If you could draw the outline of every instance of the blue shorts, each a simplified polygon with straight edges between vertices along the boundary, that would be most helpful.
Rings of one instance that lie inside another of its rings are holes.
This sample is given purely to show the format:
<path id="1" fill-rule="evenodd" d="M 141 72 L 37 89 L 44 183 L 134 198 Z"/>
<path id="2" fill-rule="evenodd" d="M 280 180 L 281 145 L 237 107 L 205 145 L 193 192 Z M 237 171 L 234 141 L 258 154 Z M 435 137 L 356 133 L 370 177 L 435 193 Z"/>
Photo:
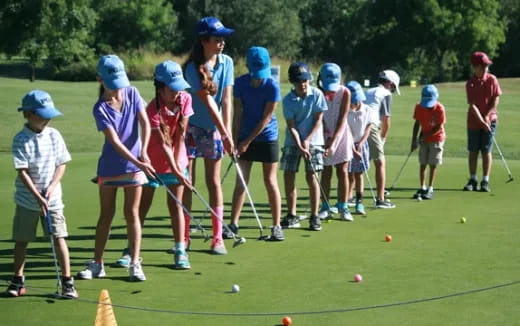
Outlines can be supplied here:
<path id="1" fill-rule="evenodd" d="M 181 184 L 177 177 L 174 174 L 170 173 L 164 173 L 160 174 L 157 174 L 158 176 L 161 180 L 166 186 L 177 185 Z M 160 181 L 150 176 L 146 176 L 148 177 L 148 183 L 144 184 L 145 187 L 157 188 L 161 186 L 162 184 Z M 189 174 L 188 169 L 184 169 L 184 176 L 189 179 Z"/>
<path id="2" fill-rule="evenodd" d="M 488 153 L 492 152 L 493 138 L 496 132 L 496 120 L 490 124 L 491 132 L 489 133 L 483 129 L 467 129 L 467 138 L 468 142 L 467 144 L 467 148 L 469 152 L 477 152 L 481 151 L 483 153 Z"/>

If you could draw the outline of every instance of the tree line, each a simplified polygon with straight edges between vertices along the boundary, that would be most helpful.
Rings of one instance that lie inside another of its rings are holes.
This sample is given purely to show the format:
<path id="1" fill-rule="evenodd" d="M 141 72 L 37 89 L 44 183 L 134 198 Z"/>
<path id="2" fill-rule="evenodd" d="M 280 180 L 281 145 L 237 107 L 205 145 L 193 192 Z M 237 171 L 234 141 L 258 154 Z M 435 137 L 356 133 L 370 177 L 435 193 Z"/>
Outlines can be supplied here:
<path id="1" fill-rule="evenodd" d="M 194 29 L 196 22 L 203 16 L 217 16 L 226 26 L 236 29 L 236 33 L 227 42 L 226 51 L 235 58 L 242 57 L 251 45 L 266 46 L 272 55 L 289 60 L 302 60 L 319 63 L 330 61 L 338 63 L 350 77 L 359 79 L 374 76 L 380 69 L 389 68 L 399 71 L 404 81 L 413 79 L 422 82 L 440 82 L 466 79 L 469 73 L 469 56 L 474 50 L 486 51 L 494 60 L 493 72 L 502 77 L 520 75 L 520 61 L 515 58 L 520 49 L 520 1 L 515 0 L 242 0 L 4 0 L 0 5 L 0 51 L 9 57 L 16 56 L 27 58 L 32 67 L 48 67 L 55 79 L 91 80 L 96 61 L 99 56 L 108 53 L 139 55 L 145 52 L 183 54 L 188 53 L 195 38 Z"/>

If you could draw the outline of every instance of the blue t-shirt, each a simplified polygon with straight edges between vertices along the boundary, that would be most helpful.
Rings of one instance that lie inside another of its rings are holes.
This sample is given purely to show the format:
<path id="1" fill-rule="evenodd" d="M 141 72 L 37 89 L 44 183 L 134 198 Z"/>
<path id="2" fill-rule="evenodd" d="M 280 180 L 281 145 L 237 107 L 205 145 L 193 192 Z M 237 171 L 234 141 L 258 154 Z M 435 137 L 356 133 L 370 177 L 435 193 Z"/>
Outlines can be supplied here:
<path id="1" fill-rule="evenodd" d="M 107 102 L 100 98 L 94 106 L 93 113 L 96 123 L 99 132 L 107 128 L 112 128 L 118 136 L 123 145 L 137 158 L 141 155 L 141 141 L 139 136 L 138 113 L 140 111 L 145 110 L 146 104 L 135 87 L 130 86 L 123 89 L 123 103 L 121 111 L 114 110 Z M 118 153 L 109 141 L 105 137 L 105 142 L 98 162 L 97 175 L 101 177 L 109 177 L 129 173 L 137 172 L 141 170 Z"/>
<path id="2" fill-rule="evenodd" d="M 196 94 L 202 88 L 198 71 L 198 67 L 194 66 L 193 62 L 189 62 L 186 67 L 185 77 L 187 81 L 191 86 L 189 90 L 192 96 L 192 104 L 194 112 L 194 115 L 190 117 L 189 122 L 191 124 L 198 127 L 208 129 L 216 129 L 215 123 L 213 121 L 207 107 Z M 221 111 L 224 89 L 228 86 L 233 86 L 234 78 L 234 73 L 233 60 L 228 56 L 223 54 L 219 54 L 214 68 L 208 67 L 213 77 L 213 81 L 217 87 L 217 92 L 213 97 L 218 107 L 219 111 Z"/>
<path id="3" fill-rule="evenodd" d="M 315 87 L 311 86 L 308 91 L 307 96 L 303 98 L 298 97 L 293 89 L 283 98 L 283 112 L 285 120 L 293 119 L 301 140 L 305 138 L 310 134 L 315 122 L 315 116 L 316 114 L 327 110 L 327 104 L 323 93 Z M 324 145 L 323 124 L 320 124 L 319 129 L 315 132 L 310 140 L 310 144 L 317 146 Z M 296 146 L 296 145 L 288 128 L 286 129 L 285 146 Z"/>
<path id="4" fill-rule="evenodd" d="M 267 78 L 263 80 L 260 86 L 256 88 L 251 85 L 251 77 L 248 73 L 236 78 L 233 93 L 234 97 L 240 99 L 242 103 L 242 111 L 239 134 L 239 142 L 248 137 L 250 133 L 254 130 L 262 118 L 265 110 L 267 102 L 279 102 L 281 98 L 279 84 L 271 78 Z M 268 124 L 254 140 L 253 142 L 271 142 L 278 140 L 278 125 L 275 113 L 273 113 Z"/>

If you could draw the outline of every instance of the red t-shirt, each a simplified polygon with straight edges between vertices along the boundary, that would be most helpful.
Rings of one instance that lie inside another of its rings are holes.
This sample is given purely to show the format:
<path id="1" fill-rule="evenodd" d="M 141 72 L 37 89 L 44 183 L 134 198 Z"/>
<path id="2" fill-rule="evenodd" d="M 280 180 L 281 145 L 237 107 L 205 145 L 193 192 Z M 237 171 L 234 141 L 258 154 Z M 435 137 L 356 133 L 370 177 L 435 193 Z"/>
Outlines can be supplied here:
<path id="1" fill-rule="evenodd" d="M 445 108 L 440 102 L 436 102 L 433 108 L 426 108 L 417 103 L 415 107 L 413 118 L 419 122 L 421 126 L 421 130 L 423 134 L 428 133 L 433 130 L 436 126 L 441 125 L 440 129 L 432 135 L 425 139 L 424 142 L 430 143 L 431 142 L 437 142 L 444 141 L 446 137 L 444 129 L 444 124 L 446 123 Z"/>
<path id="2" fill-rule="evenodd" d="M 166 106 L 162 106 L 160 112 L 156 109 L 156 102 L 153 98 L 148 105 L 146 111 L 151 126 L 152 132 L 148 147 L 148 154 L 152 165 L 157 173 L 172 173 L 171 169 L 166 159 L 166 155 L 163 151 L 160 138 L 154 130 L 160 130 L 161 118 L 165 125 L 169 126 L 170 136 L 172 142 L 173 154 L 178 153 L 175 158 L 180 169 L 183 170 L 186 168 L 188 161 L 184 139 L 181 143 L 179 150 L 174 148 L 177 141 L 174 137 L 176 131 L 179 126 L 179 119 L 193 115 L 192 100 L 191 95 L 186 92 L 181 92 L 177 100 L 175 108 L 170 110 Z"/>
<path id="3" fill-rule="evenodd" d="M 466 82 L 466 91 L 468 104 L 475 104 L 483 117 L 491 110 L 490 104 L 494 98 L 500 96 L 502 93 L 500 86 L 496 77 L 493 74 L 487 73 L 481 78 L 474 76 Z M 467 119 L 467 129 L 481 129 L 482 127 L 476 118 L 468 112 Z M 497 113 L 495 108 L 489 113 L 489 120 L 492 122 L 497 120 Z"/>

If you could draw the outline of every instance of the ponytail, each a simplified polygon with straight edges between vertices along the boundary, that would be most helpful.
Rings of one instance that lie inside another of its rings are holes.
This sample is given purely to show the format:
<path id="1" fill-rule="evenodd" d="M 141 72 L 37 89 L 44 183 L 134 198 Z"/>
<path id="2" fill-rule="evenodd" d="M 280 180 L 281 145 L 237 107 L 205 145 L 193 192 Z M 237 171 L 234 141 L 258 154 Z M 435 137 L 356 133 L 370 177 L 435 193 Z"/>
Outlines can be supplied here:
<path id="1" fill-rule="evenodd" d="M 100 84 L 99 91 L 99 98 L 101 98 L 103 96 L 105 88 L 104 90 L 104 88 L 103 84 Z"/>
<path id="2" fill-rule="evenodd" d="M 324 91 L 321 77 L 321 73 L 318 73 L 317 80 L 317 88 L 321 91 L 322 91 L 323 94 L 325 94 L 325 89 Z"/>
<path id="3" fill-rule="evenodd" d="M 155 95 L 155 105 L 158 112 L 160 123 L 160 132 L 162 133 L 165 143 L 169 145 L 170 146 L 172 145 L 172 141 L 170 131 L 170 127 L 166 124 L 165 124 L 161 114 L 160 99 L 160 97 L 159 90 L 167 85 L 159 81 L 154 79 Z"/>

